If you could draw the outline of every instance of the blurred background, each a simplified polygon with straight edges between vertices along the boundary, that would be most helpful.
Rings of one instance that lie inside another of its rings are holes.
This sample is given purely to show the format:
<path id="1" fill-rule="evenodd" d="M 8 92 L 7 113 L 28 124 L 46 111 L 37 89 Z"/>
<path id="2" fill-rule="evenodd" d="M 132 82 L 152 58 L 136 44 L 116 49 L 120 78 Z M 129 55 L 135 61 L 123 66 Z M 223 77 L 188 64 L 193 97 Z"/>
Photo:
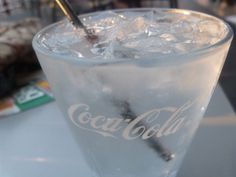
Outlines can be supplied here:
<path id="1" fill-rule="evenodd" d="M 64 17 L 60 10 L 58 8 L 54 0 L 0 0 L 0 111 L 12 104 L 12 99 L 5 99 L 11 97 L 20 97 L 21 99 L 26 98 L 23 102 L 36 97 L 40 94 L 28 87 L 36 78 L 42 80 L 43 76 L 41 69 L 32 48 L 31 42 L 34 34 L 44 26 L 59 20 Z M 98 11 L 121 8 L 152 7 L 156 7 L 161 8 L 165 7 L 190 9 L 199 11 L 214 15 L 227 21 L 235 31 L 236 17 L 236 0 L 69 0 L 76 12 L 80 14 L 96 11 Z M 231 104 L 236 110 L 236 60 L 234 59 L 235 53 L 235 40 L 233 42 L 220 78 L 220 83 Z M 27 87 L 19 96 L 16 92 L 23 87 Z M 48 88 L 46 81 L 41 83 L 40 84 L 47 88 Z"/>

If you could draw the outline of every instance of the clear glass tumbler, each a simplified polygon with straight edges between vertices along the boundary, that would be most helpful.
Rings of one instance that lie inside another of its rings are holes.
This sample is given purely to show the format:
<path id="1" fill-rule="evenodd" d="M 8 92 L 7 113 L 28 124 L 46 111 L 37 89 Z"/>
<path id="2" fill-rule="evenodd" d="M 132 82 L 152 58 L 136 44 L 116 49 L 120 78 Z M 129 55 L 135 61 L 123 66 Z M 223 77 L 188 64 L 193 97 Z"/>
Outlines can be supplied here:
<path id="1" fill-rule="evenodd" d="M 125 55 L 115 55 L 112 59 L 106 58 L 94 59 L 89 52 L 85 53 L 88 41 L 79 40 L 76 46 L 83 54 L 77 55 L 71 54 L 69 48 L 67 52 L 52 49 L 48 39 L 56 33 L 63 33 L 64 37 L 67 32 L 62 30 L 67 25 L 65 21 L 54 24 L 42 30 L 34 37 L 33 45 L 41 65 L 48 79 L 57 101 L 83 153 L 87 163 L 91 168 L 91 175 L 105 177 L 174 177 L 179 167 L 194 134 L 203 116 L 217 82 L 231 42 L 233 33 L 229 26 L 219 19 L 202 13 L 184 10 L 158 9 L 126 9 L 112 12 L 118 14 L 123 18 L 126 14 L 143 14 L 154 15 L 161 17 L 158 30 L 167 30 L 161 26 L 167 23 L 176 23 L 170 18 L 180 18 L 179 23 L 183 29 L 189 29 L 188 23 L 181 23 L 181 19 L 201 20 L 197 26 L 189 26 L 193 28 L 206 28 L 209 22 L 213 22 L 218 27 L 208 26 L 212 32 L 216 29 L 222 33 L 217 42 L 195 49 L 191 48 L 191 44 L 185 46 L 189 47 L 183 52 L 172 51 L 163 53 L 143 51 L 141 57 L 137 58 L 130 54 L 133 50 L 127 51 L 127 47 L 119 48 L 121 53 L 125 50 Z M 80 16 L 83 21 L 102 18 L 101 12 Z M 168 46 L 175 42 L 166 31 L 162 31 L 157 40 L 164 36 Z M 197 38 L 202 36 L 200 30 L 192 34 Z M 141 44 L 145 48 L 145 42 L 146 38 L 141 38 Z M 141 27 L 145 23 L 138 18 Z M 75 40 L 69 35 L 68 40 Z M 95 29 L 98 24 L 92 23 Z M 165 15 L 167 20 L 162 20 Z M 112 35 L 120 35 L 119 32 Z M 182 33 L 176 36 L 181 37 Z M 183 43 L 188 43 L 187 39 Z"/>

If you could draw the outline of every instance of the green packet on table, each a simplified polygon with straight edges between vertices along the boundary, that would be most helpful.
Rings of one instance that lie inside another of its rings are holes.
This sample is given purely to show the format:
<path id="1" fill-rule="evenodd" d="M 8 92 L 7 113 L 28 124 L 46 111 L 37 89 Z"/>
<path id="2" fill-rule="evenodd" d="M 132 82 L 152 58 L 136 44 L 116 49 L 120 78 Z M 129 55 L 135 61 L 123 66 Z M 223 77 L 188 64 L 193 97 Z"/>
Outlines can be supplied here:
<path id="1" fill-rule="evenodd" d="M 30 109 L 44 104 L 50 102 L 54 99 L 51 91 L 47 81 L 43 80 L 39 79 L 41 80 L 37 80 L 30 82 L 30 84 L 21 88 L 10 97 L 0 100 L 0 117 L 9 115 L 13 114 Z"/>

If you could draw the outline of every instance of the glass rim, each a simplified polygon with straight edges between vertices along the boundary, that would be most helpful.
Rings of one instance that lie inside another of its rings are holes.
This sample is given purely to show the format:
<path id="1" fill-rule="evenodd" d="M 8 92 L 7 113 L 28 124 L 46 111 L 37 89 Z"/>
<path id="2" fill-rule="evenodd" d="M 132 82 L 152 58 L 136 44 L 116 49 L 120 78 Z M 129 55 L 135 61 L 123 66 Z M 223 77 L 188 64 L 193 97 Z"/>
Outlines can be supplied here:
<path id="1" fill-rule="evenodd" d="M 120 13 L 122 12 L 129 11 L 133 12 L 138 11 L 149 11 L 154 10 L 165 11 L 180 14 L 195 14 L 211 18 L 220 22 L 226 26 L 224 27 L 228 30 L 224 37 L 215 43 L 206 47 L 202 47 L 196 50 L 190 51 L 192 52 L 176 53 L 172 53 L 161 56 L 160 57 L 159 55 L 157 60 L 162 60 L 168 63 L 171 59 L 173 60 L 173 58 L 180 57 L 178 60 L 184 60 L 186 57 L 195 56 L 200 56 L 209 53 L 213 50 L 216 49 L 221 46 L 232 40 L 234 35 L 233 31 L 230 25 L 223 20 L 217 17 L 204 13 L 196 11 L 183 9 L 161 8 L 125 8 L 127 9 L 122 9 L 108 10 L 106 11 L 111 11 Z M 49 25 L 40 30 L 33 38 L 32 44 L 35 51 L 43 54 L 53 59 L 55 58 L 60 59 L 66 61 L 79 61 L 84 62 L 88 64 L 106 64 L 120 62 L 124 63 L 127 62 L 141 60 L 145 60 L 146 57 L 137 59 L 132 58 L 128 58 L 104 59 L 100 59 L 103 57 L 101 56 L 94 58 L 86 59 L 86 57 L 80 58 L 70 55 L 62 55 L 49 50 L 44 47 L 42 47 L 38 41 L 39 37 L 49 30 L 66 20 L 66 19 L 57 22 Z M 80 18 L 91 16 L 92 16 L 105 11 L 96 11 L 98 12 L 93 12 L 79 15 Z M 166 58 L 168 58 L 168 61 L 166 61 Z M 177 60 L 174 60 L 176 62 Z"/>

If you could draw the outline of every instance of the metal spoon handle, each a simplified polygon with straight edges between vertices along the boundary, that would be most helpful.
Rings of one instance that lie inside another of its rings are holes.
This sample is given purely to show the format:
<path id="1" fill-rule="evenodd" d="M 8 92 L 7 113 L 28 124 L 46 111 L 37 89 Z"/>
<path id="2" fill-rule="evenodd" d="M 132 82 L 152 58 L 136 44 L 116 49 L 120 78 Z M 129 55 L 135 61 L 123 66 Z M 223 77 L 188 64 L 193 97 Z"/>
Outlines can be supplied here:
<path id="1" fill-rule="evenodd" d="M 157 151 L 157 152 L 162 158 L 163 159 L 168 162 L 169 161 L 175 158 L 175 154 L 170 151 L 167 147 L 166 148 L 162 142 L 158 139 L 152 137 L 146 141 L 148 145 Z M 137 116 L 133 111 L 130 106 L 130 104 L 126 101 L 121 101 L 115 100 L 114 103 L 120 107 L 121 107 L 121 116 L 125 119 L 129 119 L 133 120 L 138 117 Z M 140 122 L 137 126 L 143 126 L 147 127 L 144 122 Z"/>
<path id="2" fill-rule="evenodd" d="M 86 34 L 86 35 L 90 36 L 91 34 L 91 33 L 86 27 L 80 20 L 75 13 L 70 4 L 67 0 L 56 0 L 56 1 L 58 5 L 65 15 L 73 25 L 77 28 L 83 28 L 83 29 Z"/>

